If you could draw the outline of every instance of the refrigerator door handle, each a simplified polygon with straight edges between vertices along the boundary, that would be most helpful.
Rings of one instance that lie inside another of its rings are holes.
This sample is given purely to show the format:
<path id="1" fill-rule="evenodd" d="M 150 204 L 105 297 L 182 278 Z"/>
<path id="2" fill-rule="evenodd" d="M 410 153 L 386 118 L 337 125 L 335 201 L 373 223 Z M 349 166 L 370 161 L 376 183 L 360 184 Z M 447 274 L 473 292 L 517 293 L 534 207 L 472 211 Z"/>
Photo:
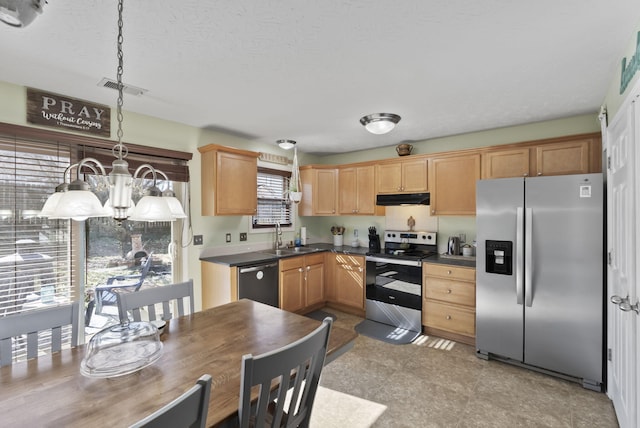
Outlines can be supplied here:
<path id="1" fill-rule="evenodd" d="M 530 307 L 532 306 L 533 291 L 532 286 L 532 266 L 533 262 L 532 257 L 532 208 L 527 208 L 525 212 L 525 285 L 525 306 Z"/>
<path id="2" fill-rule="evenodd" d="M 524 212 L 523 207 L 517 207 L 516 234 L 516 290 L 517 304 L 522 305 L 524 300 L 523 297 L 523 272 L 524 236 L 523 232 L 524 224 Z"/>

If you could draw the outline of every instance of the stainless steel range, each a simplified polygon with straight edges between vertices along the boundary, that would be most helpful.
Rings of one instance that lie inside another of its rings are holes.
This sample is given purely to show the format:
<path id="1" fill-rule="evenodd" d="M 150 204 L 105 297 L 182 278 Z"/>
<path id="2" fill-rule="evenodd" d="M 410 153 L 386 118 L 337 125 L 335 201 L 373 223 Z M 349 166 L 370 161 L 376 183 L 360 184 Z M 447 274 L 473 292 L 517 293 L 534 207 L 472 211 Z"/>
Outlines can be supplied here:
<path id="1" fill-rule="evenodd" d="M 368 253 L 366 257 L 366 319 L 393 327 L 412 331 L 418 334 L 421 332 L 422 289 L 422 260 L 437 253 L 436 232 L 419 232 L 393 231 L 389 230 L 384 233 L 384 247 L 381 253 Z"/>

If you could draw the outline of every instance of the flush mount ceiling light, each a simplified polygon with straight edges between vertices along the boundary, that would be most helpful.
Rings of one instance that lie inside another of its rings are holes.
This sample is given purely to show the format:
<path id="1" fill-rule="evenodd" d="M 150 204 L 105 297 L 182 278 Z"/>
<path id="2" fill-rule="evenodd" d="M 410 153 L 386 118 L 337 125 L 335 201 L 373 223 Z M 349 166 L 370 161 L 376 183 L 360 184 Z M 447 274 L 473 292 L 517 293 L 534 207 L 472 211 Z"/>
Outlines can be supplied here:
<path id="1" fill-rule="evenodd" d="M 296 141 L 292 140 L 284 139 L 280 139 L 282 140 L 277 140 L 277 144 L 278 144 L 280 148 L 288 150 L 292 148 L 296 145 Z"/>
<path id="2" fill-rule="evenodd" d="M 365 116 L 360 119 L 360 123 L 371 133 L 381 135 L 390 132 L 400 120 L 402 118 L 398 115 L 389 113 L 378 113 Z"/>
<path id="3" fill-rule="evenodd" d="M 43 5 L 47 2 L 44 0 L 0 0 L 0 20 L 14 27 L 25 27 L 35 19 L 37 15 L 42 13 Z"/>
<path id="4" fill-rule="evenodd" d="M 156 187 L 157 175 L 162 175 L 167 179 L 166 175 L 148 164 L 144 164 L 138 167 L 133 175 L 129 172 L 128 163 L 125 159 L 129 151 L 122 141 L 122 124 L 123 86 L 122 81 L 123 67 L 122 34 L 123 20 L 122 16 L 123 0 L 119 0 L 118 4 L 117 71 L 118 97 L 117 101 L 118 143 L 111 149 L 115 159 L 112 163 L 112 170 L 108 175 L 109 197 L 103 206 L 97 196 L 92 192 L 88 183 L 81 179 L 80 175 L 90 169 L 97 177 L 108 178 L 103 165 L 95 158 L 85 158 L 65 170 L 63 182 L 47 200 L 39 216 L 55 219 L 72 219 L 80 222 L 91 217 L 112 217 L 118 223 L 129 218 L 136 221 L 172 221 L 178 218 L 187 218 L 181 205 L 172 193 L 163 193 Z M 148 173 L 152 175 L 153 185 L 146 189 L 137 206 L 134 205 L 132 198 L 134 178 L 143 180 Z M 72 168 L 76 168 L 76 179 L 67 184 L 67 175 Z"/>

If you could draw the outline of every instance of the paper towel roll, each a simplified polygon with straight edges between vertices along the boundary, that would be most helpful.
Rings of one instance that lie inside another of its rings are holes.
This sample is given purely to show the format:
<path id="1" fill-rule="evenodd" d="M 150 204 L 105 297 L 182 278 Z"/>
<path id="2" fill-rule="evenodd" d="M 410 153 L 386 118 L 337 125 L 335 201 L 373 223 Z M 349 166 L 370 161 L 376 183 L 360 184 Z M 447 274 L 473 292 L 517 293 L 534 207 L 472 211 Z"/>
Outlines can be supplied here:
<path id="1" fill-rule="evenodd" d="M 307 244 L 307 232 L 306 227 L 301 227 L 300 231 L 301 241 L 301 245 L 303 245 L 303 246 Z"/>

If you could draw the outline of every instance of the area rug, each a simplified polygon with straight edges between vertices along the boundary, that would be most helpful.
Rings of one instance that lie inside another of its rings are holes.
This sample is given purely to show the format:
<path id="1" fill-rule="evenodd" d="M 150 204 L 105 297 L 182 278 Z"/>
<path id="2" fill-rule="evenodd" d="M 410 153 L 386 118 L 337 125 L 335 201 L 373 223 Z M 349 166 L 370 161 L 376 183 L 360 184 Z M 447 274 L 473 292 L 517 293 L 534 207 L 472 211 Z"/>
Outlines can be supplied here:
<path id="1" fill-rule="evenodd" d="M 333 319 L 333 321 L 336 321 L 337 317 L 333 314 L 322 310 L 318 310 L 305 314 L 305 316 L 319 321 L 323 321 L 325 317 L 329 317 Z"/>
<path id="2" fill-rule="evenodd" d="M 355 331 L 362 335 L 386 342 L 387 343 L 398 345 L 404 345 L 412 342 L 422 333 L 414 331 L 392 326 L 374 321 L 370 320 L 364 320 L 354 327 Z"/>
<path id="3" fill-rule="evenodd" d="M 311 416 L 310 425 L 311 428 L 366 428 L 371 427 L 387 408 L 387 406 L 354 396 L 319 386 L 317 392 Z"/>

